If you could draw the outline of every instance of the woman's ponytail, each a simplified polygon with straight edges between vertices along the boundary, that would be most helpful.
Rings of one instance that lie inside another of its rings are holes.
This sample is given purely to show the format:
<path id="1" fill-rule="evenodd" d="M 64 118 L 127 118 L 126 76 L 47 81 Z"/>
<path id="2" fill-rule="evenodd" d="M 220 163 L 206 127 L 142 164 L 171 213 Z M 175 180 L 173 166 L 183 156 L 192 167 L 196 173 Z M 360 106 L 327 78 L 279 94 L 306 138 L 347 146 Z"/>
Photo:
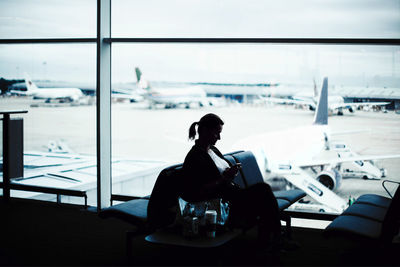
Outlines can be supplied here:
<path id="1" fill-rule="evenodd" d="M 196 122 L 192 123 L 192 124 L 189 129 L 189 140 L 194 140 L 196 135 L 196 130 L 195 126 L 199 124 L 199 122 Z"/>

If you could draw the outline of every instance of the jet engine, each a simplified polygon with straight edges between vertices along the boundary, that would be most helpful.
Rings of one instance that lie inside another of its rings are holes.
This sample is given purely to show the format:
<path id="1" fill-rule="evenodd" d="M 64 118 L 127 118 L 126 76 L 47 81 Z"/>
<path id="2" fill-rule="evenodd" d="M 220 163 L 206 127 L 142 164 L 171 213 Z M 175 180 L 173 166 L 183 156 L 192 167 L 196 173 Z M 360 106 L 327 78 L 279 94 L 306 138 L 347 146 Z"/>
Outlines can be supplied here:
<path id="1" fill-rule="evenodd" d="M 331 190 L 333 190 L 339 188 L 342 180 L 342 175 L 335 169 L 330 169 L 332 170 L 327 170 L 320 172 L 316 178 L 318 181 Z"/>
<path id="2" fill-rule="evenodd" d="M 79 100 L 79 96 L 75 95 L 71 95 L 69 98 L 69 101 L 72 102 L 77 102 Z"/>

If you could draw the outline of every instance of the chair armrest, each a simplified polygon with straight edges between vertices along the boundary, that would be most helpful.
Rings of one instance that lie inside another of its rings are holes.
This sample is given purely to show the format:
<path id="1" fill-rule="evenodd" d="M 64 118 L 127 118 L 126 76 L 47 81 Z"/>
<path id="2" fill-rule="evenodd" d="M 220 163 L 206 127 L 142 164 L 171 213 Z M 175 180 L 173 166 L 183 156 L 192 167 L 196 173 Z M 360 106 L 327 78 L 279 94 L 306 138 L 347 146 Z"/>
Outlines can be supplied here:
<path id="1" fill-rule="evenodd" d="M 133 196 L 125 195 L 112 194 L 111 197 L 111 205 L 113 205 L 113 201 L 119 201 L 126 202 L 131 200 L 140 199 L 149 199 L 150 197 L 150 195 L 142 197 Z"/>
<path id="2" fill-rule="evenodd" d="M 391 183 L 395 183 L 399 185 L 400 185 L 400 182 L 391 180 L 384 180 L 383 182 L 382 180 L 382 185 L 385 190 L 392 199 L 393 197 L 390 193 L 388 189 L 386 188 L 385 183 L 387 182 Z"/>

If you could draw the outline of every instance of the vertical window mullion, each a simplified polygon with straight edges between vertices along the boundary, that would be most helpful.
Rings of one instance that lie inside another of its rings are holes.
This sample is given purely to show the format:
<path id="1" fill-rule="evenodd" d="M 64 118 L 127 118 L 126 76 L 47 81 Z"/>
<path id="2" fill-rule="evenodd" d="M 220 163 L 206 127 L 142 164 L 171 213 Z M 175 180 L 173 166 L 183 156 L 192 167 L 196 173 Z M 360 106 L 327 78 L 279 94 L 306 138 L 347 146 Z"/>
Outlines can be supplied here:
<path id="1" fill-rule="evenodd" d="M 97 208 L 99 212 L 103 208 L 110 206 L 112 189 L 111 188 L 111 43 L 104 40 L 111 38 L 111 0 L 97 0 L 97 68 L 96 72 L 97 78 L 96 95 L 97 99 L 96 103 L 97 123 L 97 129 L 96 133 L 97 141 Z"/>

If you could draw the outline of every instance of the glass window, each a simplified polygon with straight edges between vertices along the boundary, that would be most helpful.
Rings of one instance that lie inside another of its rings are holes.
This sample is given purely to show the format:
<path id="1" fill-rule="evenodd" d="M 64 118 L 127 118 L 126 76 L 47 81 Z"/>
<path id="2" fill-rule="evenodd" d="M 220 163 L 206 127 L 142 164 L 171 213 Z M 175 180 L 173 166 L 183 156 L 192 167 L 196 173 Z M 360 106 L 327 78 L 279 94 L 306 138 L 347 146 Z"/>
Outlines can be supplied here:
<path id="1" fill-rule="evenodd" d="M 369 1 L 360 0 L 354 1 L 337 0 L 322 1 L 308 0 L 272 1 L 254 0 L 245 2 L 228 0 L 186 1 L 182 0 L 164 1 L 153 0 L 145 1 L 113 0 L 112 5 L 112 37 L 217 37 L 258 38 L 277 37 L 304 38 L 309 37 L 346 38 L 400 38 L 400 23 L 399 0 L 383 1 L 375 0 Z"/>
<path id="2" fill-rule="evenodd" d="M 96 114 L 95 102 L 96 64 L 96 44 L 64 44 L 42 45 L 21 44 L 17 45 L 0 45 L 0 67 L 3 78 L 11 82 L 7 92 L 0 99 L 2 109 L 18 109 L 29 110 L 26 115 L 12 117 L 24 117 L 24 178 L 13 179 L 13 183 L 67 189 L 88 190 L 89 204 L 96 205 Z M 47 195 L 40 193 L 17 191 L 12 191 L 11 196 L 52 200 L 56 199 L 55 195 Z M 70 198 L 75 203 L 83 204 L 83 198 Z M 66 202 L 68 197 L 64 197 L 61 201 Z"/>
<path id="3" fill-rule="evenodd" d="M 224 153 L 240 149 L 253 150 L 266 181 L 276 190 L 298 187 L 318 194 L 292 207 L 297 210 L 341 212 L 336 208 L 338 202 L 348 203 L 363 193 L 386 194 L 380 183 L 384 179 L 397 180 L 399 158 L 375 161 L 347 162 L 331 166 L 323 165 L 303 168 L 303 177 L 311 178 L 300 185 L 282 173 L 299 168 L 301 162 L 373 155 L 396 154 L 400 147 L 398 111 L 400 107 L 400 49 L 396 46 L 294 45 L 256 44 L 148 44 L 112 43 L 112 193 L 141 196 L 150 194 L 159 171 L 169 165 L 182 162 L 193 143 L 187 140 L 189 125 L 208 112 L 218 113 L 225 121 L 224 132 L 217 146 Z M 90 205 L 96 205 L 96 111 L 95 104 L 96 60 L 96 44 L 33 45 L 29 44 L 4 45 L 0 47 L 0 77 L 12 81 L 7 93 L 0 98 L 2 108 L 21 108 L 29 111 L 24 117 L 25 178 L 12 181 L 25 184 L 87 190 Z M 112 0 L 112 37 L 280 38 L 400 38 L 400 1 L 326 1 L 322 3 L 312 0 L 275 2 L 255 1 L 242 2 L 236 1 L 138 1 Z M 84 38 L 96 36 L 96 1 L 19 1 L 0 2 L 1 38 Z M 328 77 L 329 131 L 312 126 L 319 91 L 322 87 L 324 77 Z M 323 199 L 320 188 L 311 182 L 316 180 L 332 188 L 338 199 L 335 204 Z M 53 200 L 54 196 L 19 191 L 19 196 Z M 74 92 L 77 87 L 82 97 L 75 95 L 61 98 L 54 95 Z M 83 203 L 78 199 L 65 196 L 64 201 Z M 41 92 L 35 95 L 27 87 Z M 381 102 L 375 104 L 361 102 Z"/>
<path id="4" fill-rule="evenodd" d="M 97 1 L 93 0 L 82 0 L 64 1 L 40 0 L 36 1 L 24 0 L 17 0 L 15 1 L 0 1 L 0 36 L 5 39 L 12 38 L 64 38 L 71 37 L 76 38 L 83 37 L 87 38 L 96 36 L 96 9 Z"/>
<path id="5" fill-rule="evenodd" d="M 113 187 L 113 192 L 136 195 L 146 195 L 150 193 L 160 168 L 177 163 L 182 163 L 193 143 L 188 141 L 188 127 L 207 113 L 212 112 L 221 116 L 226 123 L 217 147 L 224 153 L 240 150 L 253 150 L 266 181 L 276 190 L 298 187 L 316 193 L 314 198 L 307 197 L 303 203 L 296 204 L 292 208 L 298 210 L 337 212 L 351 199 L 366 193 L 387 195 L 381 184 L 382 179 L 397 179 L 399 158 L 376 161 L 372 163 L 364 160 L 362 166 L 351 161 L 328 167 L 330 161 L 358 156 L 396 154 L 400 146 L 399 132 L 400 120 L 394 111 L 396 102 L 400 97 L 398 85 L 400 80 L 400 49 L 394 46 L 358 46 L 239 44 L 125 44 L 113 43 L 112 69 L 113 91 L 124 89 L 143 98 L 136 101 L 118 101 L 115 97 L 112 107 L 113 160 L 120 159 L 136 160 L 141 172 L 135 172 L 133 163 L 129 164 L 132 173 L 113 173 L 113 180 L 141 174 L 142 178 L 129 186 Z M 328 77 L 329 105 L 328 129 L 313 126 L 317 98 L 313 95 L 320 92 L 324 77 Z M 332 189 L 339 203 L 331 203 L 319 186 L 311 182 L 316 180 Z M 298 167 L 303 170 L 304 183 L 298 185 L 288 173 L 297 173 Z M 390 104 L 354 105 L 355 101 L 382 102 Z M 314 167 L 300 167 L 316 161 L 327 163 Z M 192 94 L 193 90 L 203 90 L 205 97 Z"/>

